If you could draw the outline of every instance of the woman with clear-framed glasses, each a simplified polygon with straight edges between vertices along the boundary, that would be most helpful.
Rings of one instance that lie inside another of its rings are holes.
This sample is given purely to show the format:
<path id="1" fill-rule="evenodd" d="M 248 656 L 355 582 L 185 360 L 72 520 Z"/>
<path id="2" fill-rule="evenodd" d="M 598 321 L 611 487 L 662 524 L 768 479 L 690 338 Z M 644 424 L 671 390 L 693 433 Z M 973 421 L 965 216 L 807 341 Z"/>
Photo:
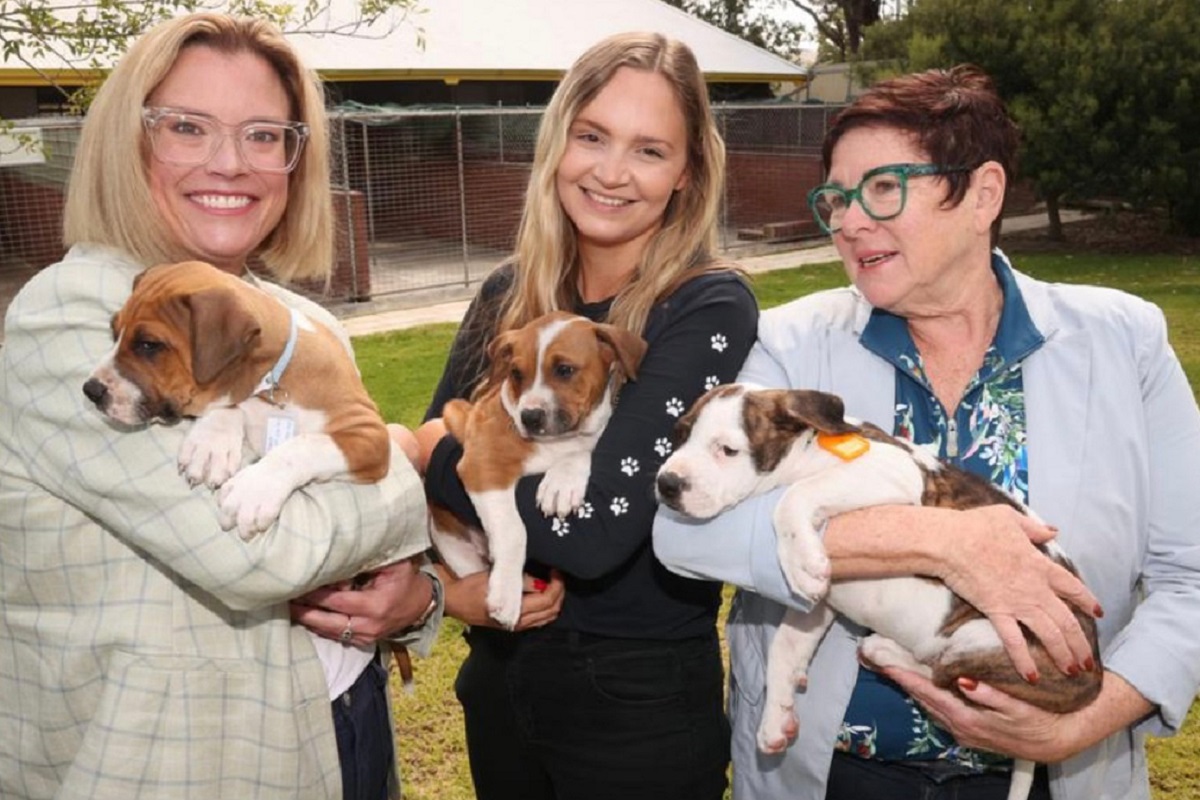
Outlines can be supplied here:
<path id="1" fill-rule="evenodd" d="M 188 422 L 117 431 L 84 404 L 82 382 L 113 344 L 110 323 L 142 269 L 160 262 L 203 260 L 255 284 L 314 323 L 341 330 L 327 310 L 247 270 L 253 257 L 277 280 L 324 278 L 333 265 L 333 227 L 323 93 L 276 27 L 262 20 L 199 13 L 161 23 L 135 42 L 100 89 L 81 131 L 65 209 L 66 256 L 31 279 L 8 309 L 0 375 L 0 719 L 0 798 L 336 798 L 375 800 L 399 796 L 386 676 L 376 646 L 387 634 L 421 652 L 431 644 L 441 618 L 440 584 L 410 556 L 428 546 L 423 489 L 406 455 L 394 447 L 389 475 L 376 485 L 337 481 L 305 487 L 288 500 L 275 527 L 248 543 L 222 530 L 212 490 L 189 486 L 177 469 L 177 455 Z M 380 563 L 350 609 L 324 607 L 323 590 Z"/>
<path id="2" fill-rule="evenodd" d="M 807 194 L 815 218 L 837 247 L 852 287 L 817 293 L 762 313 L 758 341 L 738 379 L 768 386 L 825 390 L 843 396 L 847 413 L 931 449 L 1021 498 L 1054 530 L 999 506 L 970 511 L 884 506 L 829 518 L 823 536 L 836 579 L 918 574 L 939 578 L 987 615 L 1018 670 L 1032 682 L 1040 677 L 1026 645 L 1025 631 L 1041 639 L 1062 672 L 1103 668 L 1103 687 L 1096 701 L 1070 714 L 1044 712 L 976 680 L 962 679 L 952 692 L 901 668 L 873 671 L 857 662 L 858 629 L 837 621 L 817 649 L 806 685 L 795 694 L 796 738 L 780 756 L 758 754 L 755 741 L 765 682 L 764 656 L 786 605 L 804 612 L 813 602 L 788 590 L 778 561 L 772 515 L 779 493 L 745 503 L 703 525 L 686 524 L 661 510 L 655 528 L 655 550 L 667 566 L 686 575 L 722 579 L 740 586 L 729 621 L 735 798 L 810 800 L 1008 798 L 1012 755 L 1040 762 L 1030 797 L 1046 800 L 1149 800 L 1144 735 L 1170 735 L 1182 725 L 1199 686 L 1200 640 L 1179 634 L 1200 624 L 1200 412 L 1168 339 L 1162 312 L 1141 299 L 1105 288 L 1048 284 L 1018 272 L 997 245 L 1005 195 L 1015 173 L 1019 133 L 989 77 L 972 66 L 895 77 L 868 90 L 835 120 L 823 147 L 826 181 Z M 1055 536 L 1079 569 L 1087 587 L 1037 553 L 1030 543 Z M 1070 605 L 1097 616 L 1102 666 L 1095 663 L 1071 613 Z"/>

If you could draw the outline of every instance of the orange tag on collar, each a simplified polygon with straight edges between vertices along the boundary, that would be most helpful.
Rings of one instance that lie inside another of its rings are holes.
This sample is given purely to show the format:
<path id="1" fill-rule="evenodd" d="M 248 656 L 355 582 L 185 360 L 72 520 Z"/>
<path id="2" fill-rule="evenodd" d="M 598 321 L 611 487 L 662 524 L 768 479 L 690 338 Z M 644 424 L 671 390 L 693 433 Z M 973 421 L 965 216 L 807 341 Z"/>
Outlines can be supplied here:
<path id="1" fill-rule="evenodd" d="M 818 433 L 817 442 L 820 447 L 845 461 L 850 461 L 862 455 L 868 451 L 870 446 L 869 440 L 857 433 L 837 434 Z"/>

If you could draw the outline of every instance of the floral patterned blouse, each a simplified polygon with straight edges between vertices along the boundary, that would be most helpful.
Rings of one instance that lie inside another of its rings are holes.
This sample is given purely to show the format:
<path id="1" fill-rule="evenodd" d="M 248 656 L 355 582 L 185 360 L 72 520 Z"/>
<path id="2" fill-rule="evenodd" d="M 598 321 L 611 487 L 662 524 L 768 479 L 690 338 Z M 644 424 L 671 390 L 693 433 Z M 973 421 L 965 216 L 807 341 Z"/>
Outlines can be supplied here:
<path id="1" fill-rule="evenodd" d="M 998 330 L 978 372 L 969 383 L 958 408 L 951 413 L 936 399 L 904 319 L 876 308 L 860 339 L 865 347 L 896 367 L 894 435 L 936 451 L 939 457 L 982 476 L 1025 502 L 1029 500 L 1022 361 L 1045 341 L 1032 322 L 1009 267 L 1002 257 L 993 256 L 993 269 L 1003 291 L 1004 303 Z M 893 681 L 862 667 L 838 737 L 837 749 L 865 757 L 894 761 L 940 761 L 966 772 L 1010 767 L 1009 759 L 959 746 L 950 733 L 933 722 Z"/>

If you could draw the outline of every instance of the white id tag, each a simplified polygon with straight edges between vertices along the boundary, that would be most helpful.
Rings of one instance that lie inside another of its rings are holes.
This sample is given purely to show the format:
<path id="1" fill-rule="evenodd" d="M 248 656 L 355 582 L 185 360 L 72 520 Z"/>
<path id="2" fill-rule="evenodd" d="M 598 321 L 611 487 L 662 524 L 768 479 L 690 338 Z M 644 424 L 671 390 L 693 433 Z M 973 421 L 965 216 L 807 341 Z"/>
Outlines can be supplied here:
<path id="1" fill-rule="evenodd" d="M 275 447 L 287 441 L 296 435 L 296 421 L 292 416 L 281 414 L 273 414 L 268 417 L 267 421 L 263 453 L 269 452 Z"/>

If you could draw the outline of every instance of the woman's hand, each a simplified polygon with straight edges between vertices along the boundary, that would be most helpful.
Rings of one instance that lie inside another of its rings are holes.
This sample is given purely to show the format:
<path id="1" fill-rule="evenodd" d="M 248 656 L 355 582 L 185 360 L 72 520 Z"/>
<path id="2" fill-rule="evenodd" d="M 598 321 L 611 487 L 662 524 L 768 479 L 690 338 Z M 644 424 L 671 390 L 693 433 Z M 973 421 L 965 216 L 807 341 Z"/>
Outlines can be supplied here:
<path id="1" fill-rule="evenodd" d="M 318 588 L 290 603 L 292 621 L 325 638 L 341 641 L 344 631 L 351 630 L 349 643 L 360 646 L 371 645 L 395 632 L 411 626 L 424 614 L 433 596 L 432 580 L 418 569 L 424 557 L 418 556 L 379 568 L 369 574 L 369 579 L 358 588 L 350 581 Z"/>
<path id="2" fill-rule="evenodd" d="M 489 572 L 478 572 L 460 579 L 441 567 L 437 567 L 445 588 L 446 614 L 473 626 L 498 628 L 499 624 L 489 616 L 486 606 Z M 559 616 L 565 594 L 565 585 L 561 575 L 557 570 L 551 570 L 551 577 L 548 582 L 525 575 L 521 611 L 515 630 L 519 631 L 544 626 Z"/>
<path id="3" fill-rule="evenodd" d="M 970 704 L 949 689 L 940 689 L 922 675 L 897 668 L 886 668 L 883 673 L 896 682 L 925 709 L 938 724 L 952 732 L 957 742 L 961 745 L 1045 763 L 1053 763 L 1069 758 L 1092 743 L 1078 740 L 1076 736 L 1081 727 L 1073 722 L 1075 714 L 1057 714 L 1040 709 L 990 686 L 963 678 L 958 682 Z"/>
<path id="4" fill-rule="evenodd" d="M 1026 626 L 1044 646 L 1055 663 L 1064 673 L 1093 667 L 1091 648 L 1070 606 L 1097 617 L 1102 614 L 1098 600 L 1076 576 L 1044 556 L 1029 543 L 1039 544 L 1051 540 L 1057 531 L 1005 505 L 994 505 L 961 512 L 961 526 L 945 556 L 946 569 L 940 576 L 950 588 L 985 614 L 995 627 L 1016 669 L 1029 680 L 1036 680 L 1037 669 L 1020 626 Z"/>
<path id="5" fill-rule="evenodd" d="M 1112 672 L 1105 672 L 1099 696 L 1080 709 L 1066 714 L 1057 714 L 1036 708 L 993 687 L 964 678 L 959 678 L 959 686 L 969 703 L 949 690 L 939 689 L 921 675 L 898 668 L 887 668 L 882 672 L 896 682 L 941 725 L 952 732 L 960 744 L 1046 763 L 1054 763 L 1073 756 L 1156 712 L 1156 707 L 1121 676 Z"/>

